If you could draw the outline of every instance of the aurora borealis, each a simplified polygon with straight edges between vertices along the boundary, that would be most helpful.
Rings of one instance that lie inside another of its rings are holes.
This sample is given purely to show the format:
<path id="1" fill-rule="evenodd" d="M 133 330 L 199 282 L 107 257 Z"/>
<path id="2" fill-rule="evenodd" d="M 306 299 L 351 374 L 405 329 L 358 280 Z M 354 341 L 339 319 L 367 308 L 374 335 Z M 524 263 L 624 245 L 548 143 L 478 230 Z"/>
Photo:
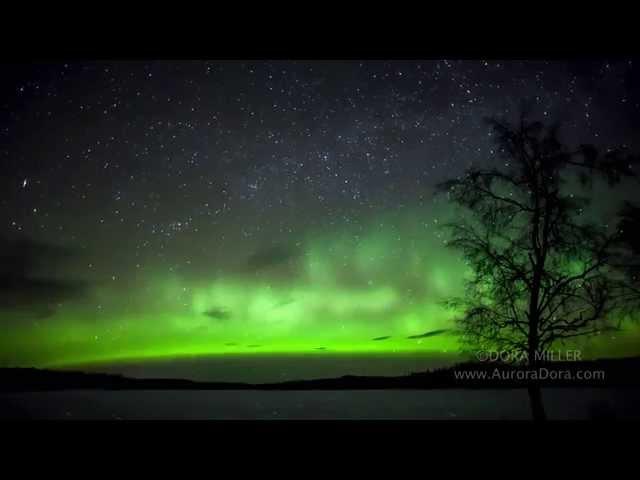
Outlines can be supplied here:
<path id="1" fill-rule="evenodd" d="M 498 159 L 483 118 L 492 115 L 514 116 L 522 98 L 532 100 L 539 118 L 560 121 L 568 143 L 594 142 L 602 146 L 623 144 L 636 149 L 640 112 L 639 64 L 634 60 L 583 62 L 456 60 L 416 61 L 110 61 L 7 65 L 2 83 L 0 155 L 7 174 L 2 176 L 1 235 L 5 240 L 2 274 L 14 283 L 0 288 L 0 363 L 4 366 L 62 367 L 123 362 L 238 356 L 259 364 L 265 357 L 294 358 L 314 357 L 434 358 L 459 352 L 452 312 L 441 304 L 448 296 L 460 294 L 466 265 L 447 245 L 440 225 L 456 214 L 443 198 L 433 197 L 436 183 L 461 174 L 467 167 Z M 639 329 L 632 325 L 614 338 L 595 338 L 584 350 L 595 355 L 640 354 Z M 603 204 L 613 207 L 613 196 Z"/>
<path id="2" fill-rule="evenodd" d="M 463 265 L 448 252 L 429 223 L 412 228 L 412 216 L 407 216 L 401 237 L 376 223 L 355 236 L 352 232 L 317 234 L 270 265 L 247 271 L 247 265 L 242 263 L 217 277 L 194 279 L 182 273 L 140 275 L 123 286 L 114 279 L 95 286 L 87 298 L 77 302 L 62 303 L 51 318 L 24 321 L 33 314 L 30 308 L 15 314 L 15 334 L 3 337 L 3 351 L 51 365 L 122 359 L 154 358 L 220 354 L 419 353 L 456 351 L 455 336 L 446 332 L 451 314 L 437 302 L 455 290 L 455 276 L 463 273 Z M 409 339 L 432 331 L 439 335 Z M 425 246 L 430 254 L 420 254 Z M 436 265 L 432 259 L 440 256 Z"/>

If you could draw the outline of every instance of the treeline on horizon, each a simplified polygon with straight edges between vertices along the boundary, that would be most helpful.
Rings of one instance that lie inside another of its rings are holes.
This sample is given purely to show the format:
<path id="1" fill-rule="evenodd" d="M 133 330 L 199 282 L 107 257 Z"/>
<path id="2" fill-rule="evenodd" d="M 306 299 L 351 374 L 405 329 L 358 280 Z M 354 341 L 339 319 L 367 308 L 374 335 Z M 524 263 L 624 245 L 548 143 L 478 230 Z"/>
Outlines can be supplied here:
<path id="1" fill-rule="evenodd" d="M 510 388 L 526 388 L 530 381 L 531 368 L 524 364 L 517 365 L 500 362 L 465 362 L 448 367 L 412 373 L 402 376 L 361 376 L 347 375 L 335 378 L 300 380 L 255 384 L 236 382 L 201 382 L 184 379 L 155 378 L 151 379 L 130 378 L 117 374 L 95 373 L 27 368 L 0 368 L 0 392 L 80 390 L 86 389 L 93 390 L 350 390 L 373 389 Z M 541 387 L 640 387 L 640 357 L 575 361 L 542 362 L 536 368 L 540 376 L 537 380 Z M 576 379 L 578 372 L 587 373 L 588 379 Z"/>

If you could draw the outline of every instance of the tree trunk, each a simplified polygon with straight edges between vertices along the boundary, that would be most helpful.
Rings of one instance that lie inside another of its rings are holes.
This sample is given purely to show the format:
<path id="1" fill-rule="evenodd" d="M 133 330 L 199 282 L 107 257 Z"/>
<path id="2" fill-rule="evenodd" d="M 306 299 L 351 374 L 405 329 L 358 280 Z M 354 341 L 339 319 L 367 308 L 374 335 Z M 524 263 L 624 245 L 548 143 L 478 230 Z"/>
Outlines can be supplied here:
<path id="1" fill-rule="evenodd" d="M 533 420 L 536 422 L 542 422 L 547 419 L 542 400 L 540 385 L 536 384 L 532 384 L 528 386 L 528 393 L 530 401 L 531 408 Z"/>

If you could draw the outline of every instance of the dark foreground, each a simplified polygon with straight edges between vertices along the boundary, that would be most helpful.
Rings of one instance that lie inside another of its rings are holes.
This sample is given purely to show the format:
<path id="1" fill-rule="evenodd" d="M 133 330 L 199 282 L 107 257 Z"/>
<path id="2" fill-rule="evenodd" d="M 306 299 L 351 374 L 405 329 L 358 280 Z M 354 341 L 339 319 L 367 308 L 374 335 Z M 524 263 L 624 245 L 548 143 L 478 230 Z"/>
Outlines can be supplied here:
<path id="1" fill-rule="evenodd" d="M 211 420 L 259 420 L 268 419 L 317 420 L 502 420 L 527 420 L 531 418 L 525 369 L 495 364 L 468 363 L 431 371 L 396 377 L 345 376 L 338 378 L 256 384 L 220 382 L 200 382 L 176 379 L 137 379 L 117 375 L 31 369 L 0 369 L 0 419 Z M 540 379 L 544 403 L 549 419 L 640 419 L 640 357 L 583 362 L 555 363 L 542 366 L 539 371 L 547 376 Z M 469 376 L 464 373 L 485 373 L 485 378 Z"/>
<path id="2" fill-rule="evenodd" d="M 530 420 L 530 409 L 527 393 L 524 389 L 476 390 L 447 389 L 442 390 L 274 391 L 219 390 L 197 391 L 174 390 L 160 391 L 104 391 L 92 390 L 8 393 L 0 394 L 0 419 L 97 420 Z M 627 419 L 640 420 L 640 389 L 601 389 L 585 388 L 575 389 L 560 388 L 543 390 L 543 397 L 549 418 L 562 420 Z"/>
<path id="3" fill-rule="evenodd" d="M 543 387 L 556 388 L 582 388 L 586 387 L 613 388 L 640 387 L 640 357 L 574 362 L 557 362 L 541 364 L 534 372 L 526 368 L 494 363 L 468 363 L 402 376 L 360 376 L 348 375 L 336 378 L 288 381 L 256 384 L 236 382 L 201 382 L 183 379 L 143 378 L 131 378 L 116 374 L 90 373 L 75 371 L 42 370 L 33 368 L 10 368 L 0 369 L 0 392 L 19 392 L 98 389 L 103 390 L 325 390 L 399 390 L 448 389 L 504 389 L 525 388 L 533 378 Z"/>

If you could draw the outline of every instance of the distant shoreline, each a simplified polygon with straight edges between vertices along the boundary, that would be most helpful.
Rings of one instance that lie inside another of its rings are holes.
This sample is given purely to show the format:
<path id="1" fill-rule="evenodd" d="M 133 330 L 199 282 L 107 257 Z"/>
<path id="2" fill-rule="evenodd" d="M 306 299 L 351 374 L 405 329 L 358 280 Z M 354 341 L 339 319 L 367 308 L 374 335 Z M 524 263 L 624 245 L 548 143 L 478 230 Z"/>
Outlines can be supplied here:
<path id="1" fill-rule="evenodd" d="M 467 362 L 448 367 L 402 376 L 358 376 L 350 375 L 334 378 L 263 383 L 221 382 L 205 382 L 182 379 L 155 379 L 133 378 L 113 374 L 27 368 L 0 368 L 0 393 L 38 391 L 53 391 L 86 389 L 93 390 L 319 390 L 395 390 L 524 388 L 531 382 L 531 372 L 526 368 L 497 363 L 481 363 Z M 625 358 L 572 362 L 551 362 L 540 364 L 538 376 L 532 378 L 543 388 L 590 387 L 640 387 L 640 357 Z"/>

